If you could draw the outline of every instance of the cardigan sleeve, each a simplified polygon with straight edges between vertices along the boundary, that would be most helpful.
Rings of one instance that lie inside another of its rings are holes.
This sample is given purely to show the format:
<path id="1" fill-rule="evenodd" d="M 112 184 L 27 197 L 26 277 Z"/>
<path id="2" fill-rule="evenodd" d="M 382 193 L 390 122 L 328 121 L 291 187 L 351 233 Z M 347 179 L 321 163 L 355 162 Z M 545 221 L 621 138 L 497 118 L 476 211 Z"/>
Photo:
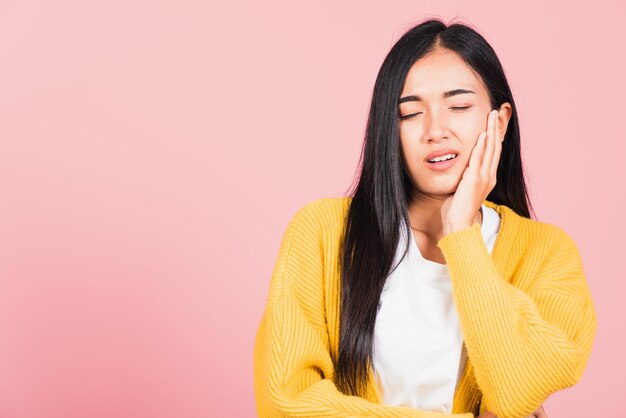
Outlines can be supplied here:
<path id="1" fill-rule="evenodd" d="M 392 406 L 375 403 L 360 397 L 347 395 L 339 391 L 332 379 L 334 368 L 325 339 L 320 331 L 314 329 L 307 320 L 301 306 L 290 295 L 286 294 L 271 301 L 264 316 L 255 347 L 255 387 L 258 417 L 394 417 L 439 418 L 450 416 L 468 418 L 474 418 L 473 413 L 453 414 L 425 411 L 410 407 Z"/>
<path id="2" fill-rule="evenodd" d="M 333 380 L 335 372 L 330 352 L 323 289 L 323 267 L 324 252 L 320 250 L 322 241 L 319 235 L 319 224 L 312 215 L 302 211 L 293 218 L 284 236 L 270 283 L 270 292 L 254 343 L 254 385 L 258 417 L 394 417 L 439 418 L 446 416 L 474 418 L 473 413 L 457 414 L 425 411 L 407 406 L 393 406 L 372 402 L 362 397 L 347 395 L 338 390 Z"/>
<path id="3" fill-rule="evenodd" d="M 561 228 L 552 226 L 553 235 L 537 245 L 550 245 L 544 256 L 528 259 L 539 264 L 530 280 L 529 290 L 525 292 L 503 279 L 496 268 L 483 240 L 479 223 L 445 236 L 437 242 L 445 257 L 453 287 L 453 294 L 468 353 L 474 364 L 476 380 L 483 395 L 480 411 L 489 410 L 500 418 L 516 418 L 528 416 L 541 405 L 550 394 L 576 384 L 581 378 L 590 356 L 597 325 L 597 319 L 578 250 L 570 236 Z"/>

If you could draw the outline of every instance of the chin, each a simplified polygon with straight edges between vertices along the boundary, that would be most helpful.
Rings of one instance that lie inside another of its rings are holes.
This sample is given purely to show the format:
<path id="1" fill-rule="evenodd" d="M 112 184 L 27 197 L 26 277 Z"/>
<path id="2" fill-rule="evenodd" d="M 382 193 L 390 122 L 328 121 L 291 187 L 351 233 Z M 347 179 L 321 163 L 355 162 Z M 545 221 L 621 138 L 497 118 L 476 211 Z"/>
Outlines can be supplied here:
<path id="1" fill-rule="evenodd" d="M 426 184 L 420 184 L 420 182 L 412 181 L 419 191 L 425 194 L 432 195 L 450 195 L 455 193 L 462 179 L 462 173 L 451 173 L 453 172 L 442 175 L 431 177 Z M 424 176 L 420 178 L 428 179 L 430 173 L 422 175 Z"/>
<path id="2" fill-rule="evenodd" d="M 458 182 L 453 185 L 447 186 L 440 185 L 420 188 L 420 191 L 425 194 L 433 196 L 446 196 L 454 194 L 456 191 L 458 186 Z"/>
<path id="3" fill-rule="evenodd" d="M 445 195 L 454 194 L 456 191 L 460 182 L 460 178 L 458 181 L 450 180 L 447 181 L 442 179 L 436 184 L 431 184 L 431 187 L 428 188 L 430 193 L 440 195 Z"/>

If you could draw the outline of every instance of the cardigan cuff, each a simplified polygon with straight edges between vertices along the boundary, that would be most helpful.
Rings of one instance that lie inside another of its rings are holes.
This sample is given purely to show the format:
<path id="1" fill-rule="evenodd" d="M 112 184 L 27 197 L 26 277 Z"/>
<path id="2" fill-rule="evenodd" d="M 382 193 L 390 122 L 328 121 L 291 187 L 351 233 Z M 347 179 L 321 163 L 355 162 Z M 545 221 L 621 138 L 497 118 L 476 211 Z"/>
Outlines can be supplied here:
<path id="1" fill-rule="evenodd" d="M 491 256 L 485 244 L 479 223 L 475 223 L 468 227 L 463 229 L 449 234 L 440 239 L 437 244 L 443 254 L 450 271 L 458 272 L 462 274 L 465 279 L 480 279 L 481 273 L 490 265 L 495 268 L 491 262 Z"/>

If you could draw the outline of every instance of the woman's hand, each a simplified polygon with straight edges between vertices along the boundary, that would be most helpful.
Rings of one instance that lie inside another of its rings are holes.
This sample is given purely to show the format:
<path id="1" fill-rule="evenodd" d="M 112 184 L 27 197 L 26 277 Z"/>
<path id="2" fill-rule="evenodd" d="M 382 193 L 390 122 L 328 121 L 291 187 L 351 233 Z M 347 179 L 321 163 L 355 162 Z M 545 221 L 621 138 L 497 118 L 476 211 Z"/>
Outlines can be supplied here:
<path id="1" fill-rule="evenodd" d="M 548 417 L 544 409 L 542 404 L 539 408 L 530 415 L 524 418 L 548 418 Z M 497 416 L 491 412 L 486 410 L 476 418 L 497 418 Z"/>
<path id="2" fill-rule="evenodd" d="M 456 231 L 467 228 L 480 219 L 478 213 L 481 206 L 495 185 L 498 165 L 502 146 L 501 142 L 498 115 L 498 110 L 493 110 L 488 114 L 487 130 L 480 135 L 472 151 L 468 165 L 454 194 L 445 200 L 441 209 L 444 236 Z"/>
<path id="3" fill-rule="evenodd" d="M 548 418 L 548 417 L 544 409 L 542 404 L 537 410 L 533 412 L 533 414 L 526 417 L 524 418 Z M 486 410 L 476 418 L 497 418 L 497 416 L 491 412 Z"/>

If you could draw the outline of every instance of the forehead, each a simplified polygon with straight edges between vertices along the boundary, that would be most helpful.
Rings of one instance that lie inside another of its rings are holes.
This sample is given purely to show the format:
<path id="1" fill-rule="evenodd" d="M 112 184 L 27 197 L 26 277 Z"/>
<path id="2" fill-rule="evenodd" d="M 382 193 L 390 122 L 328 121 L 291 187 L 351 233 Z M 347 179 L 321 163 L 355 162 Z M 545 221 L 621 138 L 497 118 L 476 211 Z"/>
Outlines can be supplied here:
<path id="1" fill-rule="evenodd" d="M 475 91 L 479 96 L 487 97 L 487 92 L 479 75 L 460 58 L 455 52 L 447 50 L 436 50 L 417 60 L 411 67 L 406 78 L 402 93 L 403 96 L 407 94 L 418 94 L 423 97 L 441 98 L 441 92 L 459 88 L 464 88 Z"/>

